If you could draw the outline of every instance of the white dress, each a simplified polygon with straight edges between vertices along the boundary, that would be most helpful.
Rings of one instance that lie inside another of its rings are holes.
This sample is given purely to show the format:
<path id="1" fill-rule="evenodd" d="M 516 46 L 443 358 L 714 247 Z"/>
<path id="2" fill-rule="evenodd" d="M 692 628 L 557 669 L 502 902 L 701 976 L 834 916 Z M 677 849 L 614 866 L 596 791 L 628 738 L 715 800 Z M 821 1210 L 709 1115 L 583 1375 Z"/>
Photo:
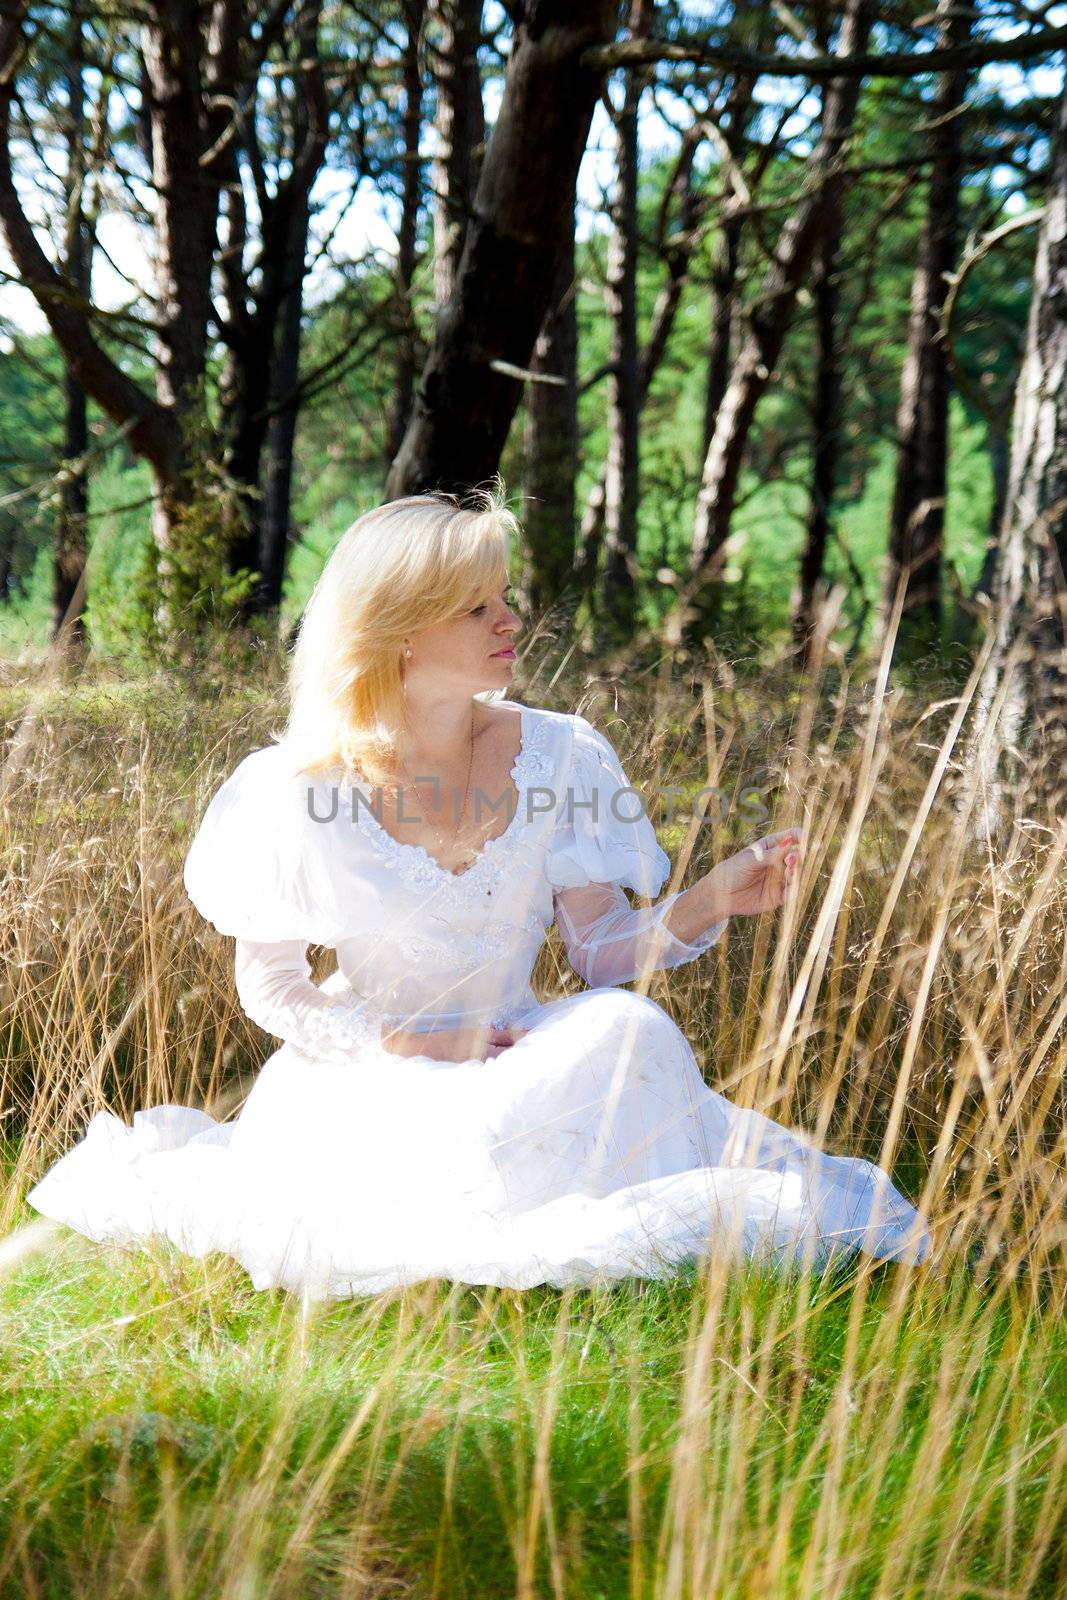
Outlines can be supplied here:
<path id="1" fill-rule="evenodd" d="M 339 775 L 309 779 L 281 743 L 251 752 L 213 796 L 185 861 L 187 894 L 218 931 L 235 937 L 237 992 L 247 1015 L 284 1042 L 266 1060 L 238 1117 L 222 1124 L 196 1108 L 162 1104 L 136 1113 L 132 1127 L 104 1111 L 28 1195 L 33 1207 L 95 1239 L 138 1240 L 159 1233 L 193 1256 L 221 1250 L 241 1262 L 257 1289 L 280 1285 L 318 1297 L 366 1294 L 431 1277 L 521 1287 L 660 1275 L 712 1252 L 813 1260 L 860 1249 L 880 1257 L 919 1262 L 931 1249 L 925 1222 L 876 1165 L 822 1153 L 806 1137 L 729 1102 L 706 1086 L 686 1037 L 659 1003 L 618 986 L 646 970 L 689 963 L 721 936 L 723 921 L 687 945 L 662 925 L 675 894 L 652 906 L 632 907 L 621 886 L 654 898 L 671 866 L 610 742 L 583 717 L 523 706 L 510 823 L 460 875 L 440 867 L 422 846 L 395 842 L 373 812 L 380 797 Z M 391 1054 L 379 1043 L 383 1023 L 427 1031 L 477 1022 L 516 1023 L 530 1031 L 499 1056 L 453 1063 Z M 557 920 L 573 969 L 592 988 L 539 1005 L 528 980 L 552 920 Z M 308 943 L 335 947 L 339 970 L 318 987 L 310 981 Z"/>

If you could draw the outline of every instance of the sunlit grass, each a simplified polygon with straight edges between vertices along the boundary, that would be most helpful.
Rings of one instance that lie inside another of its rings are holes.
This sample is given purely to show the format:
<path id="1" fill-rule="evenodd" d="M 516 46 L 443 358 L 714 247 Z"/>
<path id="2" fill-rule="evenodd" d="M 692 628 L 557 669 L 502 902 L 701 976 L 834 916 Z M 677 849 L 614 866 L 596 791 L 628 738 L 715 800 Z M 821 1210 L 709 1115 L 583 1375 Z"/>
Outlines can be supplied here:
<path id="1" fill-rule="evenodd" d="M 237 1109 L 271 1043 L 241 1015 L 232 986 L 232 948 L 188 905 L 180 881 L 184 848 L 216 783 L 278 725 L 278 662 L 208 664 L 192 683 L 149 677 L 111 681 L 103 668 L 51 687 L 11 668 L 0 688 L 6 738 L 2 820 L 4 1233 L 0 1259 L 0 1593 L 23 1596 L 335 1596 L 798 1597 L 1057 1596 L 1067 1590 L 1067 1369 L 1063 1079 L 1067 1045 L 1065 830 L 1050 817 L 1022 814 L 1004 842 L 981 837 L 963 758 L 968 684 L 926 701 L 833 671 L 812 686 L 720 666 L 699 694 L 653 669 L 612 686 L 572 664 L 558 681 L 550 658 L 524 662 L 531 703 L 583 710 L 606 729 L 648 799 L 658 784 L 721 785 L 730 802 L 719 827 L 660 829 L 685 878 L 762 832 L 803 821 L 811 839 L 798 900 L 780 913 L 734 925 L 713 952 L 649 983 L 691 1040 L 712 1087 L 808 1130 L 833 1150 L 882 1160 L 934 1226 L 935 1259 L 920 1269 L 860 1261 L 821 1276 L 696 1261 L 667 1281 L 519 1291 L 431 1282 L 371 1298 L 316 1305 L 279 1291 L 258 1292 L 228 1259 L 96 1245 L 36 1219 L 23 1195 L 93 1114 L 173 1099 L 225 1116 Z M 534 985 L 546 996 L 577 988 L 554 935 L 539 959 Z M 738 799 L 758 769 L 769 815 L 756 826 Z"/>

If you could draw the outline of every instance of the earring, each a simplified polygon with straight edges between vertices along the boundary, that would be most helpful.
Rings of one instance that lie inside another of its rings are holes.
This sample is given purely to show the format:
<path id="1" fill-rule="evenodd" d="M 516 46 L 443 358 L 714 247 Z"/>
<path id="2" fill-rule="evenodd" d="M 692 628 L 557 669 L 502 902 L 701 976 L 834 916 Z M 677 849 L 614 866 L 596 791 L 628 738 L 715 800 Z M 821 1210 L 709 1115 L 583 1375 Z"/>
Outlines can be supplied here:
<path id="1" fill-rule="evenodd" d="M 410 647 L 405 650 L 405 654 L 407 657 L 411 657 L 413 653 L 412 649 Z"/>

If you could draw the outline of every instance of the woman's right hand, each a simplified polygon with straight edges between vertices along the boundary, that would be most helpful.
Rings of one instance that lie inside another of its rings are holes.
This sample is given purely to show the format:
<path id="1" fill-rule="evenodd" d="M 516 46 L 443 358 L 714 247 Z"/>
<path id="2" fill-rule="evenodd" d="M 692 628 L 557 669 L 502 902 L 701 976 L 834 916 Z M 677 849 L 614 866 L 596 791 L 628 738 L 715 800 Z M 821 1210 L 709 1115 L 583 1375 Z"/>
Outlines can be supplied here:
<path id="1" fill-rule="evenodd" d="M 528 1030 L 515 1027 L 496 1028 L 483 1026 L 424 1032 L 397 1029 L 383 1035 L 382 1042 L 384 1048 L 392 1053 L 407 1057 L 423 1055 L 435 1060 L 457 1062 L 475 1059 L 482 1061 L 500 1055 Z"/>

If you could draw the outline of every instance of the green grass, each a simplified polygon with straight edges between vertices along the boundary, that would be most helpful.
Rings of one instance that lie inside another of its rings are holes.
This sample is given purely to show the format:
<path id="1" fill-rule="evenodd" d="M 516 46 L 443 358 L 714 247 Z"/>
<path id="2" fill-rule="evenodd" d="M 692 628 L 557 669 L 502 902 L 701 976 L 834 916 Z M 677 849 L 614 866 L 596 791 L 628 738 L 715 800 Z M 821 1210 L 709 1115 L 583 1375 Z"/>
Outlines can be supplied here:
<path id="1" fill-rule="evenodd" d="M 1064 1532 L 1062 1459 L 1067 1400 L 1063 1306 L 1025 1286 L 956 1270 L 843 1269 L 820 1278 L 750 1269 L 707 1279 L 695 1266 L 662 1283 L 633 1280 L 602 1289 L 509 1291 L 429 1283 L 374 1299 L 309 1306 L 281 1291 L 255 1294 L 236 1267 L 219 1256 L 197 1263 L 164 1244 L 147 1251 L 95 1246 L 65 1232 L 42 1255 L 9 1275 L 2 1292 L 4 1405 L 0 1421 L 5 1592 L 243 1594 L 413 1593 L 446 1595 L 712 1593 L 781 1594 L 1061 1593 L 1056 1540 Z M 679 1558 L 716 1576 L 713 1590 L 668 1584 Z"/>

